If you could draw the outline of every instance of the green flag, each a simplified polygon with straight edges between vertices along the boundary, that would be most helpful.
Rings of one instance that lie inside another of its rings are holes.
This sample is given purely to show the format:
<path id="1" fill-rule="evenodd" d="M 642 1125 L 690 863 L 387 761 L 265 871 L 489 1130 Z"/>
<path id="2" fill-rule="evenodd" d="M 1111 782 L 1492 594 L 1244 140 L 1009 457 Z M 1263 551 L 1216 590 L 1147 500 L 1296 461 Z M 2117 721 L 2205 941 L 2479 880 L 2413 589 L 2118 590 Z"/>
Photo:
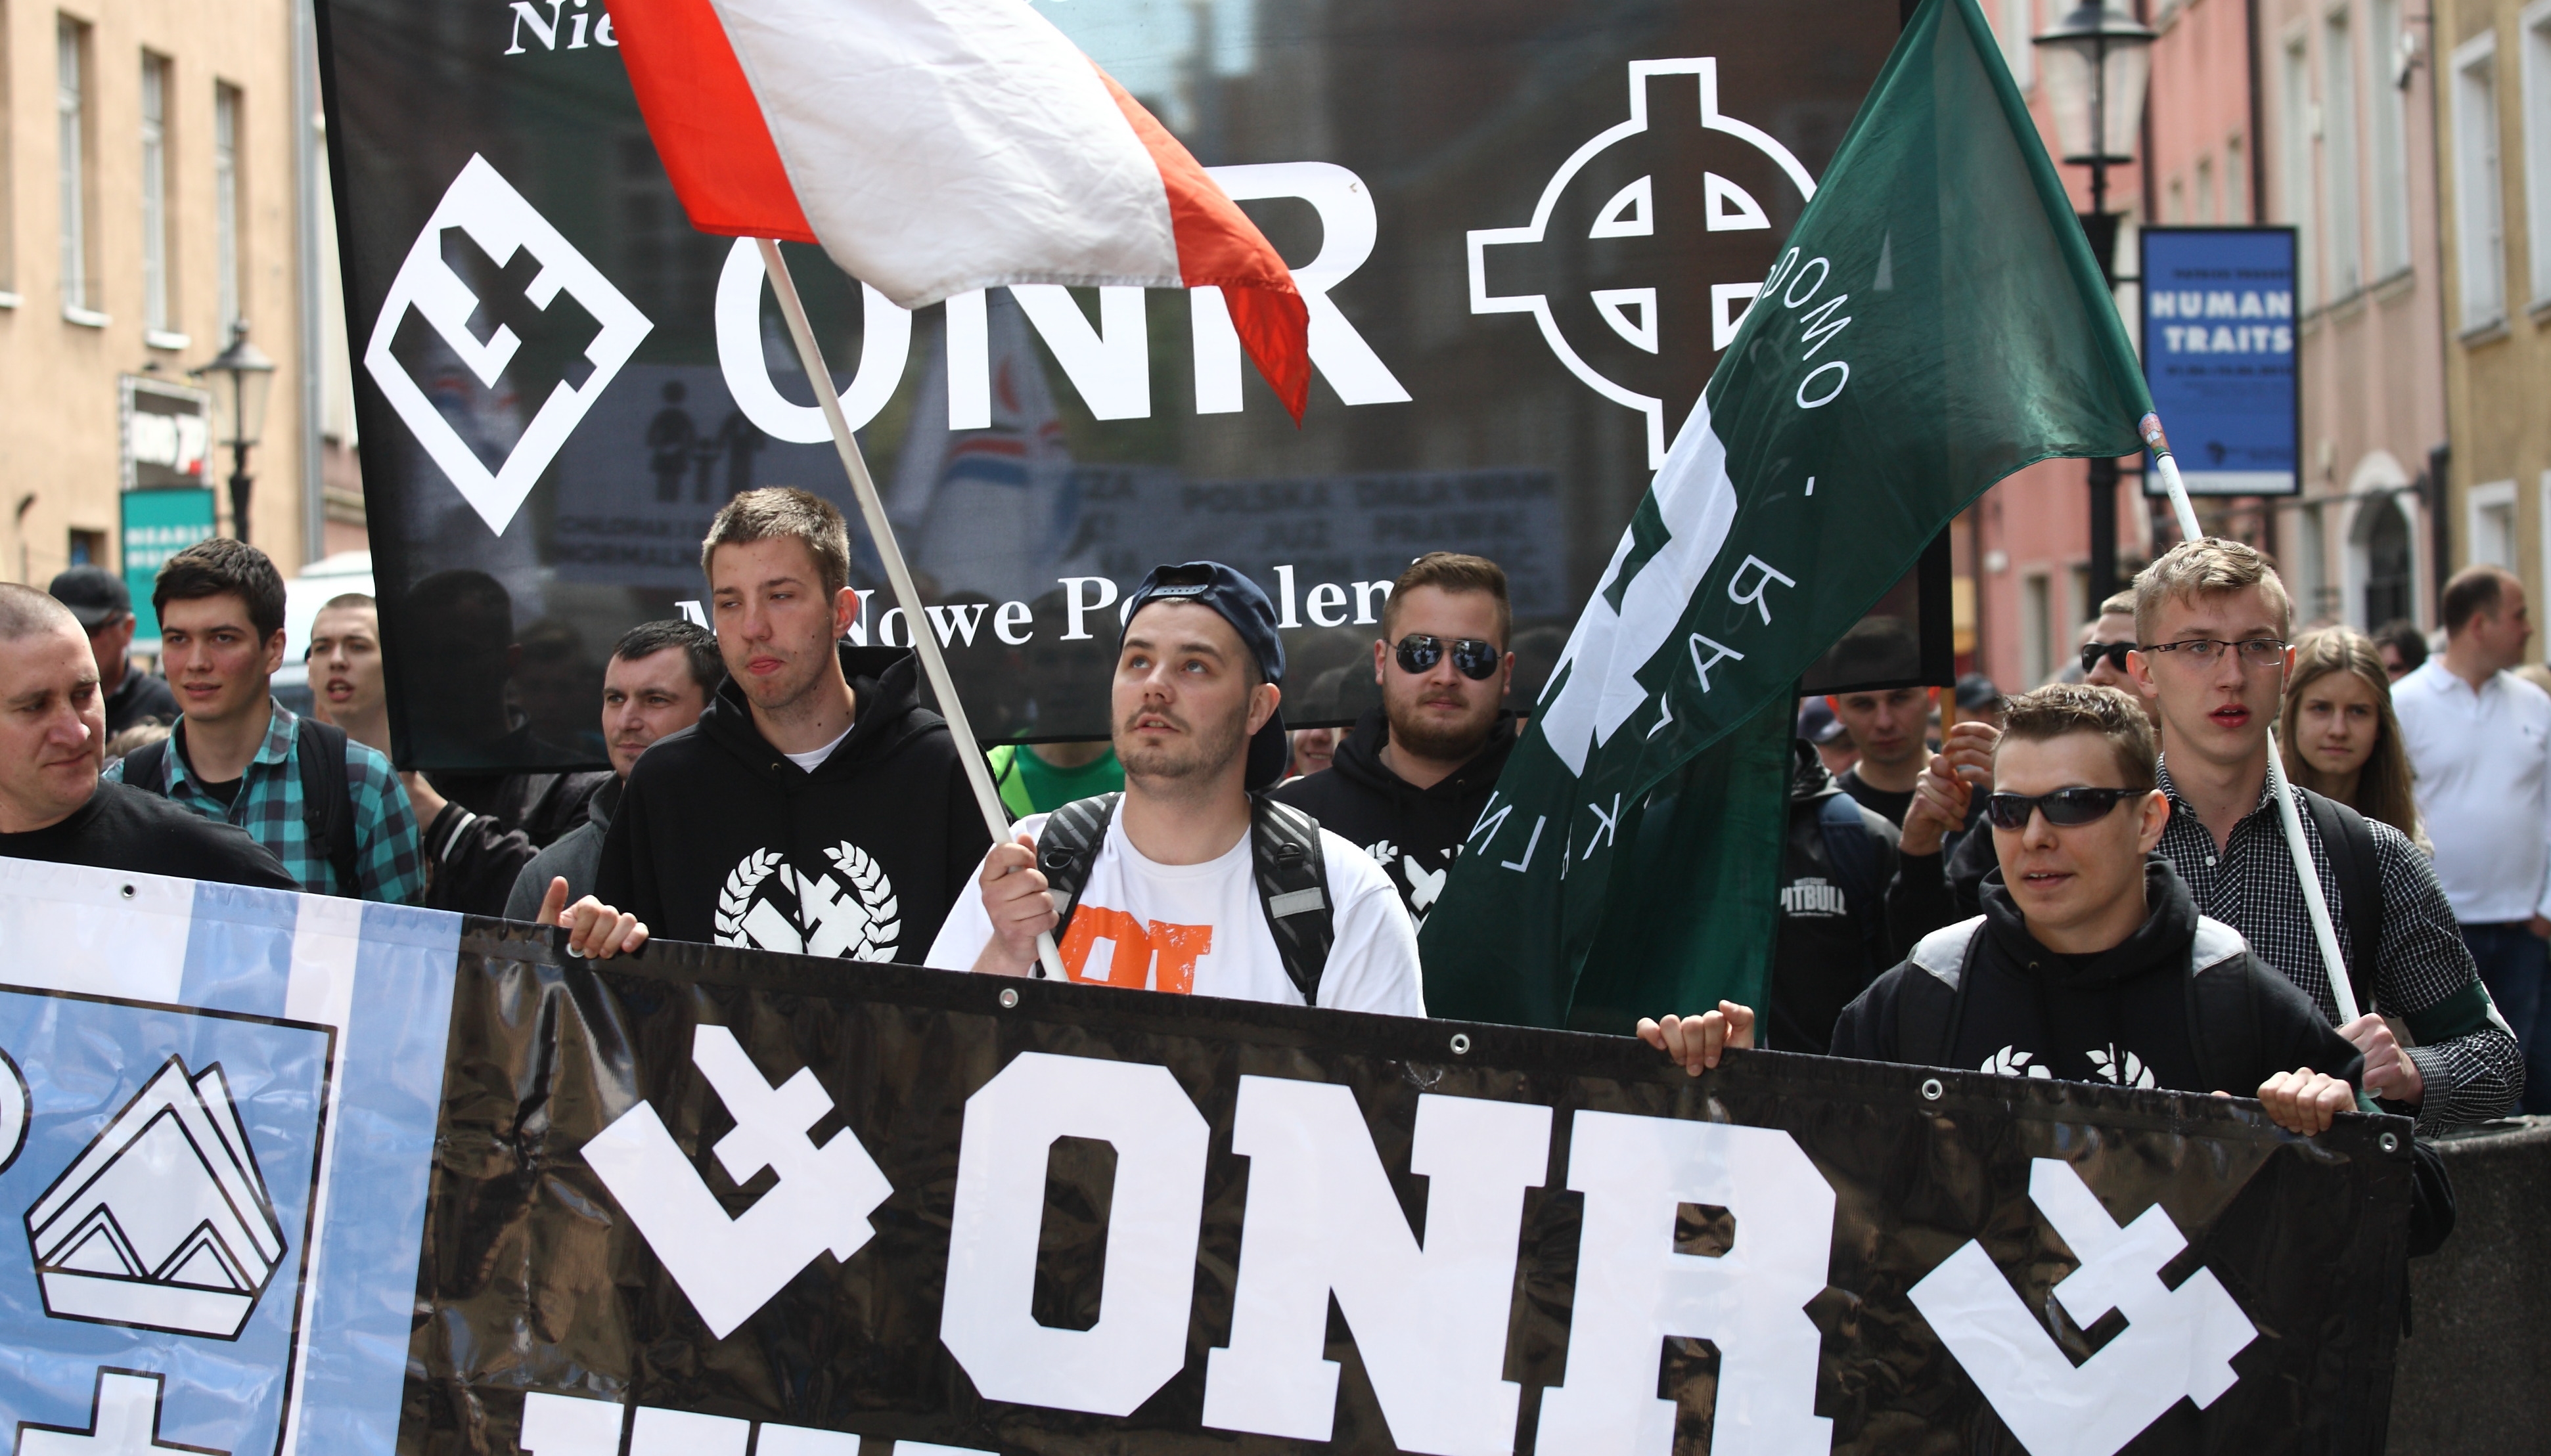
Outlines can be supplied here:
<path id="1" fill-rule="evenodd" d="M 2140 369 L 2075 215 L 1975 0 L 1926 0 L 1904 33 L 1611 558 L 1422 932 L 1428 1009 L 1437 1016 L 1626 1033 L 1636 1015 L 1697 1010 L 1723 997 L 1762 1006 L 1784 837 L 1791 697 L 1803 669 L 1865 614 L 1953 517 L 1993 482 L 2041 458 L 2132 454 L 2148 400 Z"/>

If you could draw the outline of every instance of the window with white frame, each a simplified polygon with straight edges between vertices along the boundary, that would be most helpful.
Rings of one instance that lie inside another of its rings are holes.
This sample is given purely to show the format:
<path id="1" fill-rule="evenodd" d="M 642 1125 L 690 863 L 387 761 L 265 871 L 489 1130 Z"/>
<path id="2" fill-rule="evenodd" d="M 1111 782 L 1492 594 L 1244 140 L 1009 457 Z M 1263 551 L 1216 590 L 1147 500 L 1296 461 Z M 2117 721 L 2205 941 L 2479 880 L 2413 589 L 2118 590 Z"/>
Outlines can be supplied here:
<path id="1" fill-rule="evenodd" d="M 2488 327 L 2504 319 L 2503 248 L 2494 33 L 2485 33 L 2452 53 L 2452 157 L 2462 328 L 2467 331 Z"/>
<path id="2" fill-rule="evenodd" d="M 2195 221 L 2202 225 L 2212 225 L 2221 220 L 2218 208 L 2214 163 L 2211 156 L 2199 157 L 2195 167 Z"/>
<path id="3" fill-rule="evenodd" d="M 2536 0 L 2520 13 L 2523 132 L 2528 222 L 2530 298 L 2536 307 L 2551 306 L 2551 0 Z"/>
<path id="4" fill-rule="evenodd" d="M 2371 205 L 2375 277 L 2388 277 L 2410 266 L 2409 201 L 2406 168 L 2406 99 L 2401 83 L 2411 73 L 2399 64 L 2402 41 L 2399 0 L 2370 0 L 2367 45 L 2372 200 Z"/>
<path id="5" fill-rule="evenodd" d="M 2280 73 L 2280 107 L 2282 115 L 2281 203 L 2286 222 L 2296 228 L 2297 291 L 2304 309 L 2316 306 L 2318 269 L 2313 264 L 2312 177 L 2311 164 L 2315 110 L 2311 101 L 2308 59 L 2304 39 L 2297 34 L 2286 44 Z"/>
<path id="6" fill-rule="evenodd" d="M 56 101 L 58 177 L 59 274 L 62 305 L 67 314 L 84 315 L 90 311 L 92 299 L 87 195 L 90 170 L 89 134 L 85 112 L 88 27 L 66 16 L 56 17 Z"/>
<path id="7" fill-rule="evenodd" d="M 231 325 L 239 319 L 244 308 L 240 283 L 241 255 L 239 232 L 241 217 L 239 150 L 242 107 L 240 89 L 227 84 L 216 84 L 214 124 L 214 220 L 218 318 L 225 337 Z"/>
<path id="8" fill-rule="evenodd" d="M 2362 228 L 2359 210 L 2356 62 L 2349 12 L 2343 7 L 2327 12 L 2322 23 L 2322 160 L 2329 294 L 2341 299 L 2362 288 Z"/>
<path id="9" fill-rule="evenodd" d="M 2516 545 L 2516 485 L 2511 479 L 2471 486 L 2467 495 L 2468 564 L 2495 564 L 2512 571 L 2518 568 Z"/>
<path id="10" fill-rule="evenodd" d="M 166 131 L 169 60 L 146 51 L 141 60 L 141 157 L 144 325 L 147 334 L 167 334 L 171 329 L 169 219 Z"/>
<path id="11" fill-rule="evenodd" d="M 2052 655 L 2056 630 L 2052 586 L 2049 576 L 2041 572 L 2028 575 L 2023 579 L 2022 641 L 2022 676 L 2032 686 L 2046 681 L 2055 669 Z"/>

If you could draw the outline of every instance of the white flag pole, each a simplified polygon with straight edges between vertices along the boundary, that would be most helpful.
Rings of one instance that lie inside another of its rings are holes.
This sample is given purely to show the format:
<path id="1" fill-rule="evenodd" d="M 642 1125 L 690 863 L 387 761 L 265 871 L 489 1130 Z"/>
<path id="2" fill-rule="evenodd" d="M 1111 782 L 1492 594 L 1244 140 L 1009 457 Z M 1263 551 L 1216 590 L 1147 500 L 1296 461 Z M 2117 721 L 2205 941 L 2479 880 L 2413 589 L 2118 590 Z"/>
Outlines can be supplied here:
<path id="1" fill-rule="evenodd" d="M 2278 806 L 2282 826 L 2323 962 L 2326 980 L 2343 1025 L 2361 1015 L 2336 937 L 2328 905 L 2305 839 L 2294 794 L 2285 777 L 2278 748 L 2272 740 L 2267 757 L 2268 786 Z M 2184 538 L 2193 541 L 2204 536 L 2156 413 L 2146 415 L 2140 425 L 2140 433 L 2152 450 Z M 2370 956 L 2375 947 L 2360 947 Z"/>
<path id="2" fill-rule="evenodd" d="M 782 253 L 774 240 L 756 239 L 761 257 L 883 566 L 896 604 L 902 611 L 923 671 L 945 717 L 993 845 L 1012 841 L 1008 820 L 950 674 L 940 646 L 861 450 L 843 413 L 829 373 Z M 1067 979 L 1052 934 L 1040 931 L 1037 950 L 1044 976 L 1056 980 Z"/>

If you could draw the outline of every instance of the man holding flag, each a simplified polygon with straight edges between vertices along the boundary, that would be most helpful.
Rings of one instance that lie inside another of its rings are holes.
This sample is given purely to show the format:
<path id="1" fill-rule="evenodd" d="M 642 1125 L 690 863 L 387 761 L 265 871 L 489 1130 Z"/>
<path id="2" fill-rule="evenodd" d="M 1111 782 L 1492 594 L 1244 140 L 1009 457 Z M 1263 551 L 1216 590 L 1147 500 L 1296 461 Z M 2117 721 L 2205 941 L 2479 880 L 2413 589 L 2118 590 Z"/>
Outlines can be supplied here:
<path id="1" fill-rule="evenodd" d="M 1644 1009 L 1733 1001 L 1760 1006 L 1774 921 L 1792 697 L 1800 672 L 1869 609 L 1957 512 L 1996 480 L 2040 458 L 2127 454 L 2149 404 L 2139 365 L 2066 195 L 1974 0 L 1934 0 L 1915 14 L 1612 557 L 1542 698 L 1424 932 L 1428 1007 L 1439 1015 L 1624 1031 Z"/>

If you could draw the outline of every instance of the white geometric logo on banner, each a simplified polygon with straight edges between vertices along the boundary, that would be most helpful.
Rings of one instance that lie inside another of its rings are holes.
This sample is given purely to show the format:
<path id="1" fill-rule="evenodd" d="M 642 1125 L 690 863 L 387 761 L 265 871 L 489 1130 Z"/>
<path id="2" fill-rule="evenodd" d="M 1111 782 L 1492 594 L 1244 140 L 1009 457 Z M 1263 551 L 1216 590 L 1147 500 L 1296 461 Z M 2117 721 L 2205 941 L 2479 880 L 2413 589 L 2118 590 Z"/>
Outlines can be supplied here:
<path id="1" fill-rule="evenodd" d="M 692 1058 L 737 1123 L 712 1149 L 727 1174 L 739 1188 L 770 1167 L 779 1181 L 741 1216 L 730 1217 L 649 1104 L 642 1102 L 586 1143 L 582 1154 L 718 1339 L 731 1333 L 824 1252 L 846 1261 L 874 1234 L 868 1214 L 893 1189 L 854 1132 L 845 1127 L 819 1148 L 807 1132 L 835 1107 L 808 1068 L 771 1087 L 726 1027 L 700 1024 L 695 1030 Z"/>
<path id="2" fill-rule="evenodd" d="M 1971 1240 L 1908 1291 L 1913 1303 L 2030 1456 L 2112 1456 L 2186 1396 L 2202 1409 L 2238 1383 L 2229 1361 L 2254 1340 L 2258 1331 L 2210 1271 L 2201 1267 L 2175 1291 L 2163 1285 L 2158 1273 L 2187 1246 L 2183 1233 L 2158 1204 L 2120 1228 L 2068 1161 L 2037 1158 L 2032 1171 L 2030 1198 L 2081 1263 L 2052 1290 L 2077 1326 L 2086 1330 L 2115 1309 L 2124 1314 L 2128 1326 L 2077 1368 L 2046 1331 L 1980 1244 Z"/>
<path id="3" fill-rule="evenodd" d="M 418 235 L 388 292 L 366 348 L 364 364 L 411 433 L 494 534 L 501 534 L 545 469 L 653 326 L 623 294 L 481 156 L 472 155 Z M 467 325 L 482 302 L 443 259 L 443 233 L 453 227 L 464 232 L 499 268 L 527 249 L 542 267 L 525 291 L 529 302 L 545 311 L 562 291 L 584 308 L 601 326 L 584 352 L 593 369 L 580 388 L 560 380 L 497 470 L 492 473 L 390 350 L 397 332 L 411 307 L 427 320 L 483 387 L 493 388 L 520 346 L 520 337 L 501 325 L 482 342 Z"/>
<path id="4" fill-rule="evenodd" d="M 47 1311 L 54 1317 L 130 1325 L 228 1340 L 237 1338 L 282 1260 L 286 1245 L 261 1175 L 218 1063 L 193 1078 L 173 1054 L 26 1213 L 25 1220 Z"/>
<path id="5" fill-rule="evenodd" d="M 153 1452 L 187 1452 L 199 1456 L 229 1456 L 225 1451 L 161 1441 L 157 1438 L 163 1378 L 154 1373 L 100 1368 L 94 1397 L 90 1428 L 80 1430 L 22 1421 L 18 1424 L 15 1456 L 147 1456 Z"/>
<path id="6" fill-rule="evenodd" d="M 1629 62 L 1629 118 L 1581 145 L 1545 185 L 1530 223 L 1519 227 L 1476 230 L 1467 233 L 1471 314 L 1530 313 L 1550 347 L 1570 373 L 1597 394 L 1644 415 L 1649 469 L 1663 466 L 1670 435 L 1662 401 L 1604 376 L 1568 340 L 1545 294 L 1489 295 L 1485 249 L 1491 246 L 1541 243 L 1563 195 L 1588 162 L 1616 144 L 1649 131 L 1648 79 L 1660 75 L 1692 74 L 1698 86 L 1701 130 L 1723 134 L 1751 146 L 1777 165 L 1805 200 L 1814 197 L 1815 183 L 1793 154 L 1769 133 L 1719 112 L 1715 57 L 1691 57 Z M 1589 299 L 1612 332 L 1646 353 L 1659 352 L 1662 327 L 1655 288 L 1596 290 Z M 1655 229 L 1654 178 L 1644 175 L 1619 190 L 1600 210 L 1587 241 L 1653 236 Z M 1771 224 L 1760 204 L 1740 187 L 1715 173 L 1704 173 L 1705 225 L 1709 232 L 1767 230 Z M 1711 285 L 1712 352 L 1725 348 L 1743 312 L 1728 313 L 1734 304 L 1749 303 L 1760 287 L 1758 281 Z"/>

